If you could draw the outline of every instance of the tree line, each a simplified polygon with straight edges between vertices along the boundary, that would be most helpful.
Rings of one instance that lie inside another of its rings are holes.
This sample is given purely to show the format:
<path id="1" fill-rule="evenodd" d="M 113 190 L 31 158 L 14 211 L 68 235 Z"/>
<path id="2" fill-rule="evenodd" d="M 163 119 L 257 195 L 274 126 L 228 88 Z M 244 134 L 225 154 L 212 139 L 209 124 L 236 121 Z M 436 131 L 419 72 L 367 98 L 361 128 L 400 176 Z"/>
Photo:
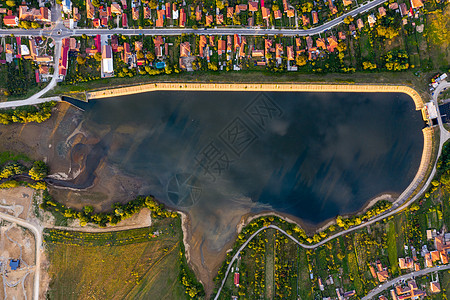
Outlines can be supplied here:
<path id="1" fill-rule="evenodd" d="M 52 108 L 56 105 L 56 102 L 52 101 L 39 104 L 35 106 L 24 106 L 14 109 L 9 109 L 0 111 L 0 124 L 8 125 L 14 123 L 27 123 L 32 122 L 41 123 L 47 120 L 51 117 Z"/>

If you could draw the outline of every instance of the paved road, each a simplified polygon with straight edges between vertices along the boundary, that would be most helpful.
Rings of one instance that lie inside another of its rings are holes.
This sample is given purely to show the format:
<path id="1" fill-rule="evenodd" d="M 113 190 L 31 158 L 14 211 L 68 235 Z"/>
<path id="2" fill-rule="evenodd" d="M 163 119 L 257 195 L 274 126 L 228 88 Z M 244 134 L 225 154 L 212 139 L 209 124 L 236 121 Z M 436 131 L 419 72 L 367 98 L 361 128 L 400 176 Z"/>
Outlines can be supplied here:
<path id="1" fill-rule="evenodd" d="M 141 29 L 91 29 L 77 29 L 71 30 L 58 25 L 59 33 L 45 29 L 31 29 L 27 30 L 15 29 L 8 29 L 0 30 L 0 36 L 13 34 L 17 36 L 35 36 L 39 35 L 57 37 L 55 36 L 64 37 L 86 34 L 86 35 L 107 34 L 112 34 L 135 35 L 141 34 L 152 35 L 179 35 L 183 33 L 192 33 L 216 35 L 228 35 L 232 34 L 253 35 L 270 35 L 281 34 L 289 36 L 298 35 L 302 36 L 311 35 L 315 35 L 326 31 L 340 24 L 346 16 L 356 16 L 369 10 L 387 1 L 385 0 L 374 0 L 355 9 L 335 19 L 316 27 L 309 29 L 274 29 L 272 28 L 262 29 L 254 27 L 252 28 L 218 28 L 198 29 L 196 30 L 188 28 L 163 28 Z"/>
<path id="2" fill-rule="evenodd" d="M 34 278 L 33 299 L 38 300 L 39 298 L 39 291 L 41 264 L 41 260 L 42 238 L 42 229 L 36 225 L 22 219 L 14 217 L 10 215 L 0 212 L 0 219 L 3 219 L 7 221 L 15 223 L 30 230 L 34 234 L 36 243 L 35 242 L 36 252 L 35 274 Z"/>
<path id="3" fill-rule="evenodd" d="M 430 273 L 445 270 L 450 269 L 450 264 L 445 265 L 441 266 L 436 266 L 432 268 L 428 268 L 418 271 L 406 274 L 402 276 L 398 277 L 386 282 L 379 287 L 378 287 L 374 289 L 365 296 L 360 299 L 362 300 L 368 300 L 373 298 L 378 294 L 392 286 L 394 284 L 402 280 L 405 280 L 410 279 L 417 276 L 421 276 Z"/>

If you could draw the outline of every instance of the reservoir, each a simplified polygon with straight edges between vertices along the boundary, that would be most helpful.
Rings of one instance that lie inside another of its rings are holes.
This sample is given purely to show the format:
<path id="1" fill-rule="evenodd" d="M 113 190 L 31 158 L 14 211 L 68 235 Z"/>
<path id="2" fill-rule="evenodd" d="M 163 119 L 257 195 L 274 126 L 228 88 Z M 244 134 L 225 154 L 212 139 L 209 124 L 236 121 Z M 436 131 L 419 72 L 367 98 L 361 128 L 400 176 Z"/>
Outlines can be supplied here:
<path id="1" fill-rule="evenodd" d="M 159 91 L 90 101 L 83 105 L 83 127 L 99 136 L 99 147 L 93 147 L 88 156 L 86 170 L 92 173 L 76 184 L 88 186 L 94 182 L 96 164 L 102 158 L 123 172 L 142 179 L 141 194 L 151 194 L 161 201 L 191 214 L 194 226 L 204 227 L 209 240 L 214 244 L 215 236 L 231 229 L 243 213 L 273 210 L 286 213 L 314 224 L 319 223 L 340 214 L 356 212 L 369 200 L 383 194 L 399 195 L 410 183 L 418 170 L 424 144 L 422 130 L 424 125 L 420 111 L 416 111 L 413 100 L 403 93 L 315 93 L 285 92 L 175 92 Z M 83 149 L 82 145 L 75 145 L 72 151 Z M 225 242 L 216 242 L 218 249 Z"/>

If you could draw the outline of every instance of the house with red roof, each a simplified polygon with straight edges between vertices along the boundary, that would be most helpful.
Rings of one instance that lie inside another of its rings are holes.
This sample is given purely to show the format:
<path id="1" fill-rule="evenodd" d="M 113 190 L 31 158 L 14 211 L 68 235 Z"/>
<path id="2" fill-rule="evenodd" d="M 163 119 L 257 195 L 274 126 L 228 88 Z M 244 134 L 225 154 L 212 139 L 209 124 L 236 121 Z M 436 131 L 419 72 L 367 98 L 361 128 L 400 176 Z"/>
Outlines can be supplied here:
<path id="1" fill-rule="evenodd" d="M 128 27 L 128 23 L 127 14 L 122 14 L 122 26 L 123 28 L 127 28 Z"/>
<path id="2" fill-rule="evenodd" d="M 5 16 L 4 15 L 3 20 L 4 25 L 11 27 L 18 26 L 19 22 L 19 20 L 17 16 Z"/>

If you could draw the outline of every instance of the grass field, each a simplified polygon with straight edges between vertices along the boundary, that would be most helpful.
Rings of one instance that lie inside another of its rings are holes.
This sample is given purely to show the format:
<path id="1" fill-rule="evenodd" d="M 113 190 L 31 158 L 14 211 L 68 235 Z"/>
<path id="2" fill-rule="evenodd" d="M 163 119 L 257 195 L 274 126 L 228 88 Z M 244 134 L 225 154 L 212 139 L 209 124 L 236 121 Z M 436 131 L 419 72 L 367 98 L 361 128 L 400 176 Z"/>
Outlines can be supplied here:
<path id="1" fill-rule="evenodd" d="M 177 219 L 163 219 L 150 228 L 125 231 L 114 233 L 87 233 L 55 231 L 46 232 L 45 237 L 50 263 L 49 272 L 51 279 L 48 295 L 50 299 L 185 299 L 184 287 L 178 280 L 180 268 L 180 251 L 182 244 L 181 220 Z M 154 231 L 160 231 L 159 236 L 153 236 Z M 63 238 L 72 235 L 72 239 Z"/>
<path id="2" fill-rule="evenodd" d="M 397 274 L 398 272 L 398 264 L 397 249 L 397 245 L 396 240 L 397 240 L 394 221 L 393 223 L 392 221 L 388 223 L 387 236 L 388 234 L 387 240 L 388 252 L 389 262 L 391 266 L 391 270 L 393 274 Z"/>

